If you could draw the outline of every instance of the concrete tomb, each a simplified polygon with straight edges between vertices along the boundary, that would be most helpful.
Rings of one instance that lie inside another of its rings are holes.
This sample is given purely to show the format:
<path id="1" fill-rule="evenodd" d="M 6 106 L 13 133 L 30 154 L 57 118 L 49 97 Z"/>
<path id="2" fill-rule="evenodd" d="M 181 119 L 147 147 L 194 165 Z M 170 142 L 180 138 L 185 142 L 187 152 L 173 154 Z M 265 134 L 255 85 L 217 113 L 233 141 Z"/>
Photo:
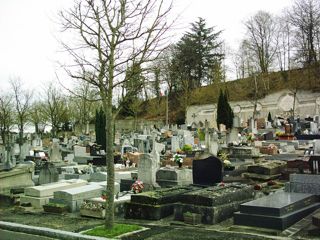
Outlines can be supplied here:
<path id="1" fill-rule="evenodd" d="M 180 202 L 176 203 L 174 209 L 174 220 L 185 221 L 185 214 L 189 212 L 200 216 L 198 224 L 202 223 L 205 224 L 215 224 L 224 220 L 232 216 L 235 211 L 238 211 L 239 205 L 252 199 L 253 199 L 254 195 L 253 187 L 245 184 L 231 183 L 233 184 L 226 184 L 202 189 L 186 193 L 181 196 Z"/>
<path id="2" fill-rule="evenodd" d="M 40 208 L 44 205 L 48 203 L 50 198 L 52 198 L 55 191 L 63 190 L 86 185 L 87 181 L 76 179 L 72 180 L 63 180 L 58 182 L 41 185 L 40 186 L 30 187 L 26 188 L 23 196 L 21 196 L 20 201 L 22 203 L 31 203 L 31 205 L 35 208 Z"/>
<path id="3" fill-rule="evenodd" d="M 78 210 L 84 200 L 101 196 L 104 188 L 102 186 L 95 184 L 89 184 L 91 185 L 87 185 L 70 189 L 58 191 L 54 192 L 54 198 L 49 200 L 49 203 L 58 203 L 67 205 L 70 212 L 74 212 Z"/>
<path id="4" fill-rule="evenodd" d="M 173 214 L 174 208 L 174 203 L 179 202 L 181 199 L 182 194 L 189 192 L 198 190 L 203 188 L 202 187 L 190 186 L 185 186 L 181 187 L 176 187 L 160 189 L 153 191 L 147 192 L 131 195 L 131 201 L 125 204 L 125 218 L 157 220 L 161 219 Z"/>

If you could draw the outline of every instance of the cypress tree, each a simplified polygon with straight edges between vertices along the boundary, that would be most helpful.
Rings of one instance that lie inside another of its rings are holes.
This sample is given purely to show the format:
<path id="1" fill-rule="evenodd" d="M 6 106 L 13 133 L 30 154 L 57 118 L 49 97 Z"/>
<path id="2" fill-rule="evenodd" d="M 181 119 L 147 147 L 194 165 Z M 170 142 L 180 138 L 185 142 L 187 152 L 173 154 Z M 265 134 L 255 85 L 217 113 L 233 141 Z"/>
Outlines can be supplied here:
<path id="1" fill-rule="evenodd" d="M 220 94 L 218 99 L 217 112 L 217 120 L 218 128 L 220 124 L 224 124 L 225 125 L 227 129 L 231 129 L 233 124 L 233 120 L 234 114 L 230 105 L 228 102 L 227 92 L 223 92 L 220 88 Z"/>
<path id="2" fill-rule="evenodd" d="M 271 122 L 273 121 L 271 115 L 270 111 L 268 114 L 268 121 Z"/>
<path id="3" fill-rule="evenodd" d="M 226 114 L 225 122 L 225 126 L 226 124 L 227 129 L 231 129 L 233 125 L 233 122 L 234 114 L 230 105 L 228 101 L 228 95 L 227 91 L 225 91 L 224 98 L 225 112 L 226 110 L 225 116 Z"/>
<path id="4" fill-rule="evenodd" d="M 224 124 L 224 95 L 221 89 L 220 88 L 220 92 L 218 100 L 217 109 L 217 124 L 220 131 L 220 124 Z"/>

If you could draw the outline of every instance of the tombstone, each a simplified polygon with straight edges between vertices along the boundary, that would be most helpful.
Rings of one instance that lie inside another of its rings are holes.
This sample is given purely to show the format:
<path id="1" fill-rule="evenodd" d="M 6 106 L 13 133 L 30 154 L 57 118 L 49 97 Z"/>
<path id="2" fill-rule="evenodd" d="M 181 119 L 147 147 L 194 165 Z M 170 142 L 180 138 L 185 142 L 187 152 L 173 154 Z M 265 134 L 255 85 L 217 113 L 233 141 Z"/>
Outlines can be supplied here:
<path id="1" fill-rule="evenodd" d="M 320 140 L 314 140 L 314 148 L 313 146 L 314 151 L 314 155 L 320 155 Z"/>
<path id="2" fill-rule="evenodd" d="M 205 154 L 204 159 L 194 160 L 193 163 L 193 184 L 204 185 L 213 185 L 222 181 L 223 180 L 222 171 L 223 166 L 221 160 L 214 156 L 206 155 Z"/>
<path id="3" fill-rule="evenodd" d="M 139 161 L 138 168 L 138 179 L 142 181 L 143 182 L 146 189 L 152 189 L 152 188 L 157 186 L 156 181 L 156 172 L 159 168 L 159 164 L 158 160 L 154 158 L 151 154 L 142 154 Z"/>
<path id="4" fill-rule="evenodd" d="M 56 167 L 55 167 L 53 163 L 47 162 L 46 161 L 40 170 L 39 177 L 39 184 L 45 184 L 49 183 L 56 182 L 59 180 L 59 174 Z"/>
<path id="5" fill-rule="evenodd" d="M 172 136 L 171 141 L 171 151 L 173 152 L 177 152 L 178 149 L 180 149 L 180 142 L 178 136 Z"/>
<path id="6" fill-rule="evenodd" d="M 236 128 L 240 128 L 241 127 L 240 122 L 240 118 L 237 116 L 236 115 L 233 119 L 233 127 Z"/>
<path id="7" fill-rule="evenodd" d="M 53 139 L 52 142 L 52 146 L 50 152 L 50 161 L 53 162 L 58 162 L 62 161 L 62 158 L 59 145 L 59 140 L 57 139 Z"/>
<path id="8" fill-rule="evenodd" d="M 227 143 L 231 143 L 240 141 L 239 140 L 239 138 L 238 133 L 239 135 L 238 129 L 234 128 L 232 128 L 230 133 L 228 134 L 227 139 Z"/>
<path id="9" fill-rule="evenodd" d="M 310 122 L 310 130 L 312 134 L 318 134 L 318 124 L 314 122 Z"/>
<path id="10" fill-rule="evenodd" d="M 256 123 L 255 121 L 252 117 L 249 121 L 249 128 L 252 133 L 257 134 L 258 130 L 257 132 Z"/>
<path id="11" fill-rule="evenodd" d="M 209 153 L 215 156 L 217 156 L 218 151 L 219 149 L 218 136 L 215 131 L 212 135 L 210 135 L 209 147 L 208 149 Z"/>
<path id="12" fill-rule="evenodd" d="M 30 144 L 26 142 L 21 146 L 20 156 L 20 160 L 24 160 L 28 155 L 29 157 L 30 149 Z"/>

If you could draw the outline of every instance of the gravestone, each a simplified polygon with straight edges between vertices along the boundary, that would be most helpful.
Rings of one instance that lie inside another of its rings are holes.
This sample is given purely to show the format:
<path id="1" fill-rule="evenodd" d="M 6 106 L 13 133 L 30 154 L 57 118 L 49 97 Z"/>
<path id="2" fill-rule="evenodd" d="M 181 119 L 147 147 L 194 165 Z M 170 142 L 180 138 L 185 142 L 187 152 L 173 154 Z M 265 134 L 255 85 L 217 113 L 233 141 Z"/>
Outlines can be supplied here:
<path id="1" fill-rule="evenodd" d="M 318 124 L 314 122 L 310 122 L 310 130 L 312 134 L 318 134 Z"/>
<path id="2" fill-rule="evenodd" d="M 314 155 L 320 155 L 320 140 L 314 140 L 314 148 L 313 146 L 314 151 Z"/>
<path id="3" fill-rule="evenodd" d="M 156 181 L 156 171 L 159 169 L 160 165 L 158 160 L 150 154 L 142 154 L 139 161 L 138 170 L 138 179 L 143 182 L 146 189 L 152 189 L 152 188 L 157 186 Z"/>
<path id="4" fill-rule="evenodd" d="M 171 151 L 173 152 L 177 152 L 178 149 L 180 149 L 180 144 L 179 137 L 177 136 L 172 136 L 171 141 Z"/>
<path id="5" fill-rule="evenodd" d="M 49 183 L 56 182 L 59 180 L 59 174 L 57 170 L 57 169 L 54 164 L 49 162 L 45 162 L 41 169 L 40 168 L 39 177 L 39 184 L 45 184 Z"/>
<path id="6" fill-rule="evenodd" d="M 59 143 L 59 139 L 53 139 L 52 142 L 52 146 L 50 152 L 50 161 L 53 162 L 58 162 L 62 161 L 62 157 L 61 155 Z"/>
<path id="7" fill-rule="evenodd" d="M 182 186 L 192 184 L 192 171 L 191 169 L 183 168 L 167 168 L 163 167 L 165 168 L 160 168 L 156 173 L 156 181 L 162 188 L 165 187 Z"/>
<path id="8" fill-rule="evenodd" d="M 307 193 L 311 194 L 320 195 L 320 175 L 310 174 L 290 174 L 290 181 L 288 185 L 286 186 L 288 191 L 292 192 L 301 193 Z"/>
<path id="9" fill-rule="evenodd" d="M 320 204 L 316 196 L 311 194 L 281 192 L 277 192 L 277 193 L 255 200 L 245 203 L 240 205 L 240 212 L 235 213 L 234 218 L 234 224 L 238 225 L 242 225 L 275 229 L 282 230 L 287 228 L 320 207 Z"/>
<path id="10" fill-rule="evenodd" d="M 222 170 L 223 164 L 222 166 L 222 161 L 218 158 L 212 155 L 207 155 L 204 159 L 194 160 L 193 163 L 193 184 L 204 185 L 213 185 L 222 181 L 223 179 Z"/>

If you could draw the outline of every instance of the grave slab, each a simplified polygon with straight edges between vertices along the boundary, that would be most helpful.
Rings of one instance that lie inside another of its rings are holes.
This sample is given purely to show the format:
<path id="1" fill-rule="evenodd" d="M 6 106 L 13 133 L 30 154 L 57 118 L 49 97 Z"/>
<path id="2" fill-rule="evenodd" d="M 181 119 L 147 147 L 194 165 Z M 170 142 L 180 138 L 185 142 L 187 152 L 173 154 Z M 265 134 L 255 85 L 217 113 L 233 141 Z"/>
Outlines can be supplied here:
<path id="1" fill-rule="evenodd" d="M 54 199 L 50 199 L 49 203 L 50 202 L 55 203 L 61 203 L 66 204 L 71 212 L 75 212 L 75 211 L 79 210 L 80 207 L 84 199 L 88 199 L 101 196 L 103 189 L 104 188 L 100 186 L 95 184 L 89 184 L 91 185 L 87 185 L 70 189 L 55 192 L 54 195 Z"/>
<path id="2" fill-rule="evenodd" d="M 320 203 L 313 203 L 313 204 L 281 216 L 280 217 L 276 216 L 258 215 L 254 214 L 250 214 L 238 212 L 234 213 L 234 224 L 238 225 L 242 225 L 258 227 L 275 229 L 282 230 L 283 230 L 289 227 L 293 224 L 300 220 L 320 207 Z"/>
<path id="3" fill-rule="evenodd" d="M 280 192 L 275 193 L 269 196 L 254 200 L 240 205 L 240 212 L 243 213 L 255 214 L 260 215 L 281 216 L 291 212 L 305 207 L 312 204 L 316 203 L 319 198 L 314 195 L 310 194 L 296 193 Z"/>
<path id="4" fill-rule="evenodd" d="M 63 180 L 59 182 L 51 183 L 38 186 L 25 188 L 25 195 L 35 197 L 44 197 L 53 196 L 53 193 L 56 191 L 68 189 L 70 188 L 83 186 L 87 184 L 87 181 L 79 179 L 76 180 Z"/>

